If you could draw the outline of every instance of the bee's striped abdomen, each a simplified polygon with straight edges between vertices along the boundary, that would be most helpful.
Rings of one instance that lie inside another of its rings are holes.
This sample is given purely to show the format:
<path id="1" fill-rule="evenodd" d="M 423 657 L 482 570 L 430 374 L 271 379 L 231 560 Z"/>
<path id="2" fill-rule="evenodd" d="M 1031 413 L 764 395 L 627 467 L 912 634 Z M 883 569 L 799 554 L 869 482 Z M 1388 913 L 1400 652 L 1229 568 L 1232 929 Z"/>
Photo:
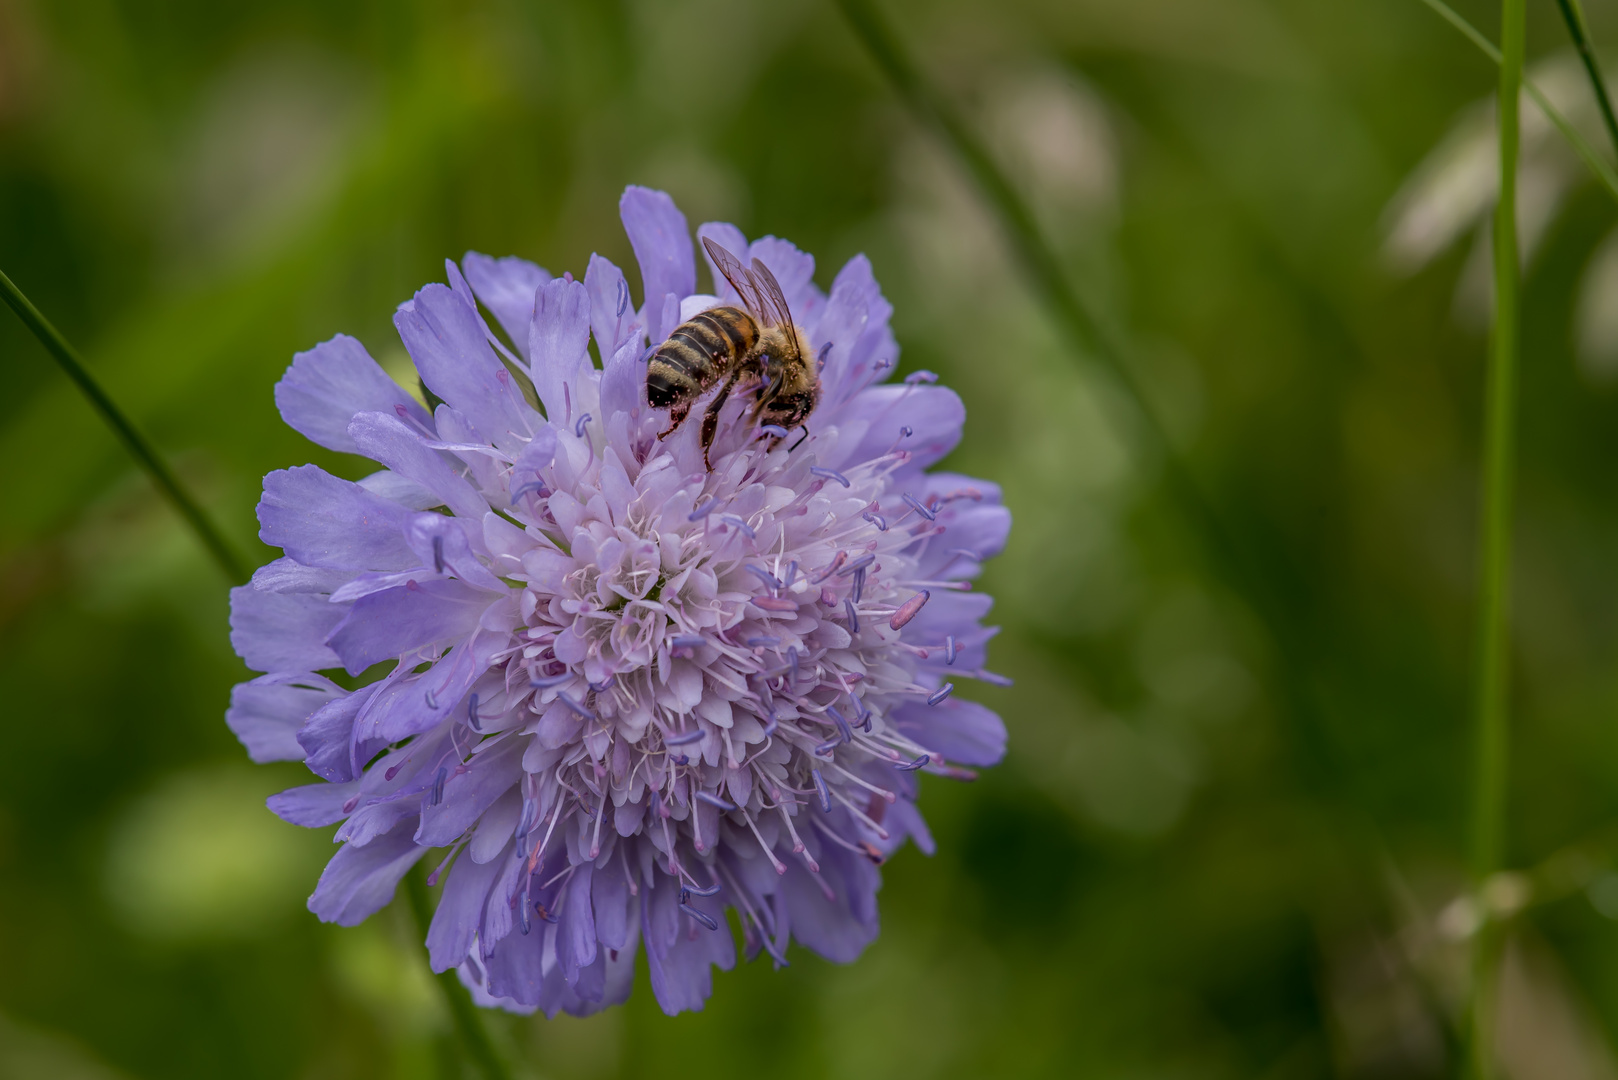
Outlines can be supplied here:
<path id="1" fill-rule="evenodd" d="M 757 342 L 758 328 L 751 316 L 737 308 L 726 306 L 702 312 L 678 327 L 653 355 L 648 364 L 647 381 L 648 403 L 655 408 L 667 407 L 682 399 L 689 401 L 717 382 Z"/>

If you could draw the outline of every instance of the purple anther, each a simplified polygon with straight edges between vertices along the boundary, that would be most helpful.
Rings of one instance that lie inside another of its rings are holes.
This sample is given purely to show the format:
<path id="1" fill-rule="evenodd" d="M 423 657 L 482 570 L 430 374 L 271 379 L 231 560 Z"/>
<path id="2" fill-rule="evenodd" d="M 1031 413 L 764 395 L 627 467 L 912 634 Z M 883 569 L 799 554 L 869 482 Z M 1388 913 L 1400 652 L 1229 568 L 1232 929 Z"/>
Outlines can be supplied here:
<path id="1" fill-rule="evenodd" d="M 688 895 L 703 897 L 711 897 L 717 895 L 721 890 L 720 884 L 716 882 L 706 888 L 699 888 L 693 885 L 686 885 L 682 886 L 682 892 Z"/>
<path id="2" fill-rule="evenodd" d="M 846 744 L 852 741 L 852 731 L 848 722 L 834 706 L 827 706 L 827 712 L 831 717 L 839 732 L 840 738 L 840 744 Z"/>
<path id="3" fill-rule="evenodd" d="M 809 470 L 811 474 L 836 481 L 846 488 L 851 487 L 851 482 L 842 474 L 836 470 L 812 465 Z"/>
<path id="4" fill-rule="evenodd" d="M 519 901 L 519 930 L 524 935 L 530 934 L 532 926 L 527 894 L 525 892 Z"/>
<path id="5" fill-rule="evenodd" d="M 736 809 L 735 805 L 722 797 L 700 789 L 696 794 L 697 799 L 722 811 L 732 811 Z"/>
<path id="6" fill-rule="evenodd" d="M 511 505 L 515 505 L 524 495 L 532 491 L 537 491 L 541 497 L 549 497 L 550 491 L 543 480 L 536 480 L 520 487 L 512 494 Z"/>
<path id="7" fill-rule="evenodd" d="M 534 901 L 532 906 L 542 921 L 548 924 L 557 924 L 559 920 L 557 915 L 551 912 L 540 902 Z"/>
<path id="8" fill-rule="evenodd" d="M 442 803 L 444 787 L 448 777 L 448 766 L 441 766 L 437 772 L 431 791 L 429 806 L 436 806 Z"/>
<path id="9" fill-rule="evenodd" d="M 696 521 L 707 516 L 711 512 L 716 500 L 710 496 L 702 501 L 688 516 L 688 521 Z"/>
<path id="10" fill-rule="evenodd" d="M 906 384 L 913 385 L 920 383 L 932 384 L 937 382 L 939 377 L 933 372 L 926 370 L 919 370 L 907 376 L 904 381 Z"/>
<path id="11" fill-rule="evenodd" d="M 823 812 L 829 813 L 831 809 L 831 801 L 829 791 L 820 769 L 812 769 L 811 774 L 820 806 Z"/>
<path id="12" fill-rule="evenodd" d="M 953 635 L 946 636 L 945 651 L 945 662 L 947 666 L 953 666 L 957 655 L 957 643 Z"/>
<path id="13" fill-rule="evenodd" d="M 1014 685 L 1013 680 L 1003 675 L 985 670 L 980 669 L 973 673 L 974 677 L 984 682 L 1003 687 L 1010 687 Z"/>
<path id="14" fill-rule="evenodd" d="M 855 570 L 853 577 L 853 583 L 851 591 L 851 597 L 854 602 L 858 603 L 862 596 L 866 575 L 866 570 L 863 566 Z"/>
<path id="15" fill-rule="evenodd" d="M 799 569 L 799 565 L 797 561 L 793 559 L 788 565 L 786 576 L 783 582 L 783 587 L 790 588 L 796 578 Z"/>
<path id="16" fill-rule="evenodd" d="M 832 561 L 821 573 L 811 580 L 811 584 L 820 584 L 828 579 L 839 570 L 846 561 L 848 556 L 846 551 L 838 551 Z"/>
<path id="17" fill-rule="evenodd" d="M 568 682 L 577 677 L 569 671 L 562 674 L 529 680 L 531 688 L 539 690 L 548 689 Z"/>
<path id="18" fill-rule="evenodd" d="M 857 634 L 861 631 L 856 611 L 853 603 L 851 599 L 845 598 L 844 603 L 845 611 L 848 620 L 850 633 Z"/>
<path id="19" fill-rule="evenodd" d="M 357 806 L 360 800 L 360 796 L 355 795 L 344 802 L 342 808 L 342 814 L 350 814 Z"/>
<path id="20" fill-rule="evenodd" d="M 839 746 L 843 745 L 843 740 L 839 737 L 835 737 L 816 746 L 813 752 L 815 756 L 824 757 L 831 757 L 835 749 Z"/>
<path id="21" fill-rule="evenodd" d="M 747 564 L 743 568 L 757 576 L 771 590 L 780 590 L 784 585 L 772 574 L 760 567 Z"/>
<path id="22" fill-rule="evenodd" d="M 901 605 L 891 618 L 889 624 L 891 629 L 896 631 L 901 629 L 916 616 L 930 598 L 930 590 L 922 590 Z"/>
<path id="23" fill-rule="evenodd" d="M 424 701 L 430 709 L 436 711 L 439 707 L 434 691 L 429 687 L 424 690 Z"/>
<path id="24" fill-rule="evenodd" d="M 932 521 L 936 519 L 936 512 L 928 508 L 908 493 L 901 494 L 902 500 L 915 510 L 919 514 L 928 521 Z"/>
<path id="25" fill-rule="evenodd" d="M 569 709 L 584 719 L 591 720 L 597 719 L 597 715 L 576 700 L 568 692 L 563 691 L 558 693 L 557 699 Z"/>
<path id="26" fill-rule="evenodd" d="M 385 771 L 384 776 L 385 781 L 389 782 L 393 781 L 402 768 L 408 763 L 409 759 L 407 759 L 391 766 Z"/>
<path id="27" fill-rule="evenodd" d="M 778 438 L 785 438 L 789 433 L 787 429 L 779 425 L 772 424 L 762 425 L 758 428 L 759 437 L 765 437 L 772 436 Z"/>
<path id="28" fill-rule="evenodd" d="M 681 754 L 680 755 L 672 756 L 671 759 L 674 764 L 683 766 L 690 764 L 690 760 L 688 756 Z"/>
<path id="29" fill-rule="evenodd" d="M 772 597 L 750 597 L 750 602 L 755 606 L 766 611 L 788 613 L 798 611 L 798 603 L 790 598 Z"/>
<path id="30" fill-rule="evenodd" d="M 730 514 L 723 514 L 719 516 L 722 522 L 734 525 L 738 530 L 742 532 L 750 539 L 755 539 L 756 535 L 753 529 L 748 525 L 744 519 L 736 515 Z"/>
<path id="31" fill-rule="evenodd" d="M 907 763 L 898 763 L 893 766 L 896 770 L 903 771 L 914 771 L 919 769 L 930 763 L 932 755 L 924 754 Z"/>
<path id="32" fill-rule="evenodd" d="M 404 404 L 400 403 L 394 406 L 396 414 L 402 419 L 409 419 L 410 416 L 408 408 Z"/>
<path id="33" fill-rule="evenodd" d="M 867 511 L 861 515 L 866 521 L 876 526 L 879 531 L 883 532 L 887 531 L 888 526 L 885 518 L 881 515 L 874 512 Z"/>
<path id="34" fill-rule="evenodd" d="M 696 649 L 707 644 L 707 640 L 701 635 L 688 634 L 674 635 L 669 641 L 672 648 Z"/>
<path id="35" fill-rule="evenodd" d="M 664 746 L 683 746 L 699 741 L 704 738 L 704 733 L 699 729 L 674 735 L 664 737 Z"/>
<path id="36" fill-rule="evenodd" d="M 762 736 L 767 739 L 774 734 L 779 725 L 778 718 L 771 714 L 768 718 L 762 730 Z"/>
<path id="37" fill-rule="evenodd" d="M 481 732 L 480 719 L 478 713 L 479 696 L 476 692 L 469 695 L 468 714 L 468 718 L 469 726 L 476 732 Z"/>
<path id="38" fill-rule="evenodd" d="M 606 680 L 599 684 L 591 682 L 587 684 L 591 690 L 600 693 L 605 692 L 613 687 L 616 681 L 616 673 L 609 675 Z"/>
<path id="39" fill-rule="evenodd" d="M 445 566 L 443 554 L 443 536 L 434 536 L 432 544 L 435 572 L 442 574 Z"/>
<path id="40" fill-rule="evenodd" d="M 629 301 L 629 292 L 625 280 L 621 277 L 618 282 L 616 309 L 616 317 L 621 318 L 624 314 L 627 308 Z"/>
<path id="41" fill-rule="evenodd" d="M 798 678 L 799 672 L 799 662 L 800 654 L 797 648 L 794 646 L 788 648 L 788 666 L 791 670 L 794 682 Z"/>
<path id="42" fill-rule="evenodd" d="M 826 341 L 820 348 L 817 358 L 818 365 L 824 365 L 833 349 L 834 341 Z"/>
<path id="43" fill-rule="evenodd" d="M 846 577 L 872 564 L 875 560 L 875 554 L 868 552 L 854 560 L 843 565 L 837 573 L 838 577 Z"/>
<path id="44" fill-rule="evenodd" d="M 770 648 L 779 646 L 780 642 L 780 638 L 772 635 L 759 635 L 745 639 L 745 644 L 753 648 Z"/>
<path id="45" fill-rule="evenodd" d="M 682 902 L 678 907 L 682 912 L 711 931 L 717 931 L 718 923 L 712 918 L 694 907 Z"/>
<path id="46" fill-rule="evenodd" d="M 954 688 L 953 683 L 945 683 L 941 688 L 927 698 L 928 705 L 936 706 L 950 696 Z"/>
<path id="47" fill-rule="evenodd" d="M 588 413 L 583 413 L 575 424 L 575 431 L 576 437 L 582 438 L 584 435 L 584 430 L 587 424 L 593 419 L 592 415 Z"/>

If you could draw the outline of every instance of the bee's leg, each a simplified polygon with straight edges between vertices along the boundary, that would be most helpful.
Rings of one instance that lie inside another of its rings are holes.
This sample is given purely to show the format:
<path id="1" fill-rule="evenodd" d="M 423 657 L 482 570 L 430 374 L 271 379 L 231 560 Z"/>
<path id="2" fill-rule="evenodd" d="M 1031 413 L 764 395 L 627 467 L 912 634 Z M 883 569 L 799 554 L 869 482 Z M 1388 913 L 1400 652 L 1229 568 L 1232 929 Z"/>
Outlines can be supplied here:
<path id="1" fill-rule="evenodd" d="M 658 439 L 661 440 L 674 432 L 684 421 L 688 415 L 691 407 L 691 400 L 682 398 L 670 406 L 670 422 L 669 427 L 658 435 Z"/>
<path id="2" fill-rule="evenodd" d="M 789 453 L 796 449 L 800 445 L 809 437 L 810 432 L 806 424 L 802 428 L 803 434 L 789 449 Z"/>
<path id="3" fill-rule="evenodd" d="M 731 374 L 707 408 L 703 416 L 700 441 L 703 449 L 705 466 L 711 471 L 711 463 L 709 459 L 709 451 L 715 436 L 720 413 L 740 373 L 738 369 Z"/>

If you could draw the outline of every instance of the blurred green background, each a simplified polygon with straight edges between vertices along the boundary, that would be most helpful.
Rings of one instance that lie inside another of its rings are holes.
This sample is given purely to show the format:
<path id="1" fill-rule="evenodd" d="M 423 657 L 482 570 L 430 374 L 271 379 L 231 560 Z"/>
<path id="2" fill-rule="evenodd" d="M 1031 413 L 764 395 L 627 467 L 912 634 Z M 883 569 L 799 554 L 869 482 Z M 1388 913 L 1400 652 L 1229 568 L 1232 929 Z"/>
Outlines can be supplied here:
<path id="1" fill-rule="evenodd" d="M 270 389 L 294 352 L 345 330 L 397 365 L 392 308 L 469 248 L 581 272 L 592 249 L 633 267 L 615 207 L 626 182 L 668 189 L 690 217 L 786 236 L 819 257 L 819 282 L 864 250 L 893 302 L 905 369 L 936 369 L 968 402 L 968 433 L 951 466 L 1002 482 L 1016 521 L 1008 551 L 983 577 L 1004 630 L 992 658 L 1017 686 L 975 690 L 1008 721 L 1009 759 L 973 785 L 925 784 L 939 855 L 904 852 L 885 869 L 884 933 L 857 964 L 838 968 L 798 951 L 788 971 L 756 963 L 720 977 L 706 1013 L 665 1019 L 642 982 L 628 1006 L 588 1020 L 490 1020 L 525 1076 L 884 1077 L 1429 1077 L 1451 1073 L 1465 942 L 1467 719 L 1482 334 L 1473 224 L 1490 184 L 1465 155 L 1495 70 L 1416 0 L 895 0 L 884 8 L 1031 200 L 1079 286 L 1131 340 L 1131 365 L 1274 600 L 1261 620 L 1167 492 L 1162 454 L 1115 383 L 1057 333 L 954 160 L 901 109 L 826 0 L 0 1 L 0 264 L 57 324 L 257 562 L 252 509 L 264 471 L 310 460 L 355 477 L 364 466 L 315 448 L 278 422 Z M 221 720 L 230 684 L 246 676 L 227 643 L 225 582 L 20 324 L 0 317 L 0 692 L 0 1077 L 455 1077 L 447 1022 L 400 910 L 348 931 L 318 924 L 302 905 L 331 846 L 264 811 L 263 797 L 308 775 L 299 766 L 251 767 Z M 1618 214 L 1551 140 L 1529 141 L 1525 315 L 1509 855 L 1528 876 L 1505 965 L 1501 1056 L 1515 1080 L 1618 1077 L 1618 727 L 1618 242 L 1604 241 Z M 1565 52 L 1553 3 L 1530 9 L 1530 60 Z M 1618 4 L 1590 0 L 1595 38 L 1618 43 Z M 1462 11 L 1492 33 L 1494 9 L 1468 0 Z"/>

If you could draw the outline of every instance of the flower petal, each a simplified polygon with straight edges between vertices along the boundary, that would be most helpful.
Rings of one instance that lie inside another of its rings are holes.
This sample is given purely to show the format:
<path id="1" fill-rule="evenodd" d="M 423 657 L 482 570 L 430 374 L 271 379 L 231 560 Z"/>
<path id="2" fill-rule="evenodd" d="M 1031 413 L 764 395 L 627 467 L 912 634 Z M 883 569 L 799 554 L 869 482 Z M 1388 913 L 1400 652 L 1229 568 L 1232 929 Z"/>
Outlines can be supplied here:
<path id="1" fill-rule="evenodd" d="M 328 864 L 308 902 L 308 909 L 323 921 L 346 926 L 356 925 L 388 903 L 401 879 L 426 851 L 411 840 L 412 828 L 406 823 L 362 847 L 346 843 Z"/>
<path id="2" fill-rule="evenodd" d="M 262 497 L 257 508 L 262 542 L 285 550 L 287 555 L 306 566 L 354 570 L 400 570 L 421 565 L 421 560 L 411 551 L 403 532 L 411 513 L 402 506 L 368 492 L 357 484 L 333 476 L 313 464 L 271 473 L 265 477 Z"/>
<path id="3" fill-rule="evenodd" d="M 665 294 L 674 293 L 680 299 L 695 292 L 695 263 L 690 231 L 685 217 L 666 193 L 638 186 L 629 186 L 620 200 L 620 217 L 640 266 L 643 285 L 643 301 L 646 305 L 661 304 Z"/>
<path id="4" fill-rule="evenodd" d="M 531 434 L 528 409 L 510 374 L 489 345 L 477 312 L 445 285 L 431 284 L 418 291 L 411 305 L 396 312 L 394 323 L 427 388 L 470 420 L 482 434 L 500 446 L 516 446 Z"/>
<path id="5" fill-rule="evenodd" d="M 392 412 L 401 407 L 419 422 L 431 425 L 426 410 L 376 364 L 359 341 L 345 335 L 338 336 L 296 356 L 274 391 L 275 401 L 286 423 L 316 443 L 330 449 L 350 453 L 359 452 L 347 430 L 354 414 L 365 411 Z"/>
<path id="6" fill-rule="evenodd" d="M 431 491 L 458 516 L 480 520 L 489 508 L 487 501 L 435 451 L 426 446 L 419 435 L 396 417 L 381 413 L 358 413 L 351 422 L 349 429 L 361 453 L 388 466 L 395 473 Z"/>
<path id="7" fill-rule="evenodd" d="M 942 754 L 952 761 L 967 765 L 987 766 L 997 764 L 1004 756 L 1007 738 L 1004 723 L 998 715 L 979 703 L 952 696 L 935 706 L 908 703 L 890 714 L 896 727 L 923 747 Z"/>
<path id="8" fill-rule="evenodd" d="M 497 859 L 481 865 L 463 854 L 451 869 L 428 932 L 426 941 L 432 971 L 441 972 L 461 964 L 471 952 L 496 876 L 504 864 Z"/>
<path id="9" fill-rule="evenodd" d="M 519 356 L 527 360 L 528 344 L 528 331 L 535 307 L 535 296 L 538 289 L 551 279 L 551 275 L 541 267 L 514 255 L 497 259 L 469 250 L 461 261 L 463 272 L 477 299 L 494 314 Z"/>
<path id="10" fill-rule="evenodd" d="M 534 316 L 528 334 L 531 379 L 552 425 L 570 423 L 583 411 L 575 393 L 579 375 L 591 367 L 588 350 L 590 327 L 590 301 L 584 283 L 555 278 L 538 291 Z"/>
<path id="11" fill-rule="evenodd" d="M 312 594 L 284 594 L 259 591 L 249 586 L 231 589 L 231 643 L 250 669 L 267 672 L 287 672 L 318 671 L 341 666 L 337 656 L 324 641 L 344 616 L 342 609 L 327 602 L 323 596 Z"/>
<path id="12" fill-rule="evenodd" d="M 454 580 L 436 579 L 374 593 L 359 599 L 330 633 L 327 642 L 351 675 L 357 675 L 372 665 L 422 649 L 462 639 L 476 630 L 480 616 L 492 604 L 489 594 Z"/>
<path id="13" fill-rule="evenodd" d="M 326 703 L 344 692 L 329 680 L 313 674 L 272 674 L 239 684 L 232 689 L 231 705 L 225 716 L 228 726 L 247 749 L 252 760 L 261 763 L 273 761 L 302 761 L 306 754 L 297 739 L 297 733 L 309 716 Z"/>
<path id="14" fill-rule="evenodd" d="M 617 351 L 620 346 L 633 337 L 638 320 L 634 306 L 628 302 L 627 284 L 621 270 L 610 261 L 592 253 L 583 283 L 589 296 L 591 329 L 596 341 L 598 353 L 604 362 Z"/>

